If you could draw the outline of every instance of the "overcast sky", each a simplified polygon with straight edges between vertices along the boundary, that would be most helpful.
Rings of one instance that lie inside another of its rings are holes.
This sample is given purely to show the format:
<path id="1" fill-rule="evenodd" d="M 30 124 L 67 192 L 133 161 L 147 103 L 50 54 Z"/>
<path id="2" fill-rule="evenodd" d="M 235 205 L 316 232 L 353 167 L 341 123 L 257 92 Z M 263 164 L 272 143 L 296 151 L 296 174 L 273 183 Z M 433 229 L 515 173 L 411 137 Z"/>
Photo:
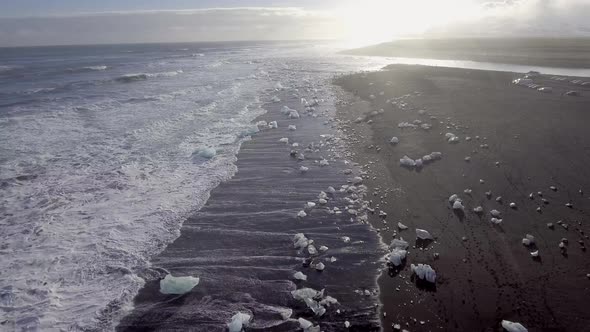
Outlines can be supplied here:
<path id="1" fill-rule="evenodd" d="M 446 37 L 483 36 L 590 36 L 590 0 L 365 0 L 361 1 L 343 0 L 103 0 L 0 0 L 0 46 L 160 42 L 247 40 L 335 39 L 352 40 L 360 44 L 384 41 L 407 36 L 442 36 Z"/>

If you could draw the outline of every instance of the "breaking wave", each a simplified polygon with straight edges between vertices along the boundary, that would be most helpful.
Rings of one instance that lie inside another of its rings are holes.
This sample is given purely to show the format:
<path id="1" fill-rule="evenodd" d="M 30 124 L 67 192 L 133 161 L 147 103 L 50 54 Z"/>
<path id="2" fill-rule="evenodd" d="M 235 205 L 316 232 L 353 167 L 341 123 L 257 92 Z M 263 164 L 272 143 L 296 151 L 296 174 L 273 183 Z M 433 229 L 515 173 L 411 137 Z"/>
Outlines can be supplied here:
<path id="1" fill-rule="evenodd" d="M 155 73 L 138 73 L 126 74 L 115 78 L 115 81 L 125 83 L 129 83 L 138 81 L 142 81 L 146 80 L 150 78 L 165 77 L 172 77 L 184 72 L 181 69 L 176 71 L 165 72 Z"/>

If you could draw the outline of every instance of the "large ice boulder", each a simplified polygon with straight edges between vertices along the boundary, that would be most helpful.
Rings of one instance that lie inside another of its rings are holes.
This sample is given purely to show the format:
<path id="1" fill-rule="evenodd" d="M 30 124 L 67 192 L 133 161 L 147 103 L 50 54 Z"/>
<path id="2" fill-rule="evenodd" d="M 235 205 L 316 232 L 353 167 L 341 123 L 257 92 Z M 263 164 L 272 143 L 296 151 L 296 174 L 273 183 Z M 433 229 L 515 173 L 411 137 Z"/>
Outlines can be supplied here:
<path id="1" fill-rule="evenodd" d="M 228 326 L 229 332 L 241 332 L 245 326 L 246 327 L 249 323 L 252 317 L 248 314 L 239 312 L 232 316 L 231 322 L 227 324 Z"/>
<path id="2" fill-rule="evenodd" d="M 180 277 L 175 277 L 170 274 L 167 274 L 164 279 L 160 280 L 160 292 L 164 294 L 174 294 L 178 295 L 180 294 L 184 294 L 188 292 L 198 285 L 200 279 L 195 277 L 190 276 Z"/>
<path id="3" fill-rule="evenodd" d="M 432 268 L 430 265 L 424 264 L 416 264 L 418 265 L 411 264 L 411 270 L 419 279 L 427 281 L 431 283 L 435 283 L 436 281 L 436 273 Z"/>
<path id="4" fill-rule="evenodd" d="M 512 322 L 507 320 L 502 320 L 501 324 L 504 329 L 509 332 L 528 332 L 528 330 L 521 324 L 516 322 Z"/>

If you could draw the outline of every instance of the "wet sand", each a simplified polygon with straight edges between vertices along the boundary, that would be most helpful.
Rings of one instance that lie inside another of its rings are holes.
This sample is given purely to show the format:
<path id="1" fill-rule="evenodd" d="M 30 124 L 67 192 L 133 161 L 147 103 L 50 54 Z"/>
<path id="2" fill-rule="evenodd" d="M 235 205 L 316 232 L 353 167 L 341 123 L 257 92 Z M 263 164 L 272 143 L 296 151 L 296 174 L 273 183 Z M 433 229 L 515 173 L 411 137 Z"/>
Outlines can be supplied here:
<path id="1" fill-rule="evenodd" d="M 586 38 L 458 38 L 442 39 L 416 39 L 400 40 L 346 51 L 346 54 L 396 57 L 419 58 L 449 60 L 464 60 L 510 64 L 564 68 L 590 68 L 590 60 L 588 56 L 590 49 L 590 39 Z"/>
<path id="2" fill-rule="evenodd" d="M 406 264 L 399 270 L 386 270 L 379 280 L 381 294 L 384 331 L 390 331 L 395 323 L 411 331 L 499 331 L 502 319 L 520 322 L 531 331 L 590 331 L 590 312 L 587 303 L 590 293 L 590 261 L 586 247 L 590 245 L 590 200 L 590 86 L 571 83 L 576 78 L 537 77 L 532 80 L 542 86 L 554 87 L 550 94 L 510 83 L 523 74 L 415 66 L 395 65 L 378 72 L 357 74 L 336 78 L 335 83 L 344 89 L 338 113 L 341 128 L 346 132 L 353 159 L 363 165 L 374 206 L 388 213 L 384 222 L 376 215 L 370 219 L 388 244 L 396 232 L 411 243 Z M 437 271 L 437 282 L 433 287 L 419 288 L 412 279 L 409 266 L 413 263 L 428 263 Z M 415 159 L 435 151 L 442 151 L 442 158 L 419 169 L 402 168 L 399 161 L 404 155 Z M 415 228 L 427 229 L 436 238 L 432 243 L 415 245 Z M 465 214 L 452 210 L 448 197 L 457 193 L 465 206 Z M 433 125 L 431 129 L 398 128 L 398 124 L 416 120 Z M 496 226 L 490 222 L 492 209 L 500 210 L 503 222 Z M 535 236 L 535 244 L 528 248 L 521 243 L 527 233 Z M 447 143 L 444 134 L 451 132 L 461 139 L 457 144 Z M 568 90 L 578 90 L 579 96 L 564 96 Z M 472 211 L 477 206 L 482 206 L 485 213 L 478 215 Z M 408 226 L 408 230 L 398 231 L 398 220 Z M 399 137 L 399 145 L 388 143 L 393 136 Z M 539 258 L 534 260 L 529 252 L 539 250 Z M 563 250 L 559 246 L 563 238 L 568 239 Z M 371 116 L 369 112 L 381 110 L 383 114 Z M 508 207 L 513 201 L 517 208 Z"/>
<path id="3" fill-rule="evenodd" d="M 118 326 L 117 331 L 227 331 L 227 324 L 238 311 L 252 315 L 253 320 L 246 331 L 300 331 L 298 318 L 304 318 L 321 327 L 322 331 L 338 331 L 344 329 L 345 320 L 350 322 L 352 331 L 379 331 L 377 282 L 376 277 L 384 251 L 374 230 L 366 223 L 354 221 L 349 213 L 329 214 L 327 208 L 344 207 L 343 199 L 351 194 L 339 191 L 330 195 L 326 207 L 318 203 L 318 194 L 331 186 L 338 189 L 356 175 L 344 171 L 355 167 L 345 164 L 333 119 L 335 109 L 322 102 L 316 107 L 317 118 L 305 112 L 294 90 L 276 92 L 282 102 L 271 102 L 264 106 L 269 112 L 256 120 L 278 121 L 277 129 L 263 129 L 242 145 L 236 161 L 237 174 L 213 190 L 205 206 L 183 224 L 180 236 L 152 261 L 153 273 L 142 276 L 148 281 L 135 300 L 135 308 Z M 339 303 L 331 305 L 321 317 L 315 316 L 303 302 L 293 299 L 291 291 L 305 287 L 313 288 L 337 299 Z M 176 276 L 194 276 L 200 278 L 200 283 L 185 295 L 166 295 L 159 292 L 159 282 L 168 272 Z M 293 237 L 296 233 L 304 233 L 318 249 L 325 244 L 329 249 L 316 255 L 294 248 Z M 287 105 L 300 112 L 300 119 L 290 119 L 280 111 Z M 306 209 L 307 217 L 296 217 L 307 202 L 317 202 L 316 208 Z M 295 281 L 292 275 L 300 270 L 308 277 L 307 281 Z M 303 161 L 289 155 L 292 149 L 306 154 Z M 297 149 L 278 141 L 285 136 L 290 143 L 299 142 Z M 321 273 L 309 265 L 325 263 L 325 268 Z M 324 158 L 330 163 L 323 168 L 318 163 Z M 307 173 L 300 173 L 301 165 L 310 168 Z M 296 125 L 296 131 L 288 130 L 288 125 Z M 289 310 L 293 310 L 288 320 L 284 316 Z M 350 237 L 350 242 L 342 241 L 343 236 Z"/>

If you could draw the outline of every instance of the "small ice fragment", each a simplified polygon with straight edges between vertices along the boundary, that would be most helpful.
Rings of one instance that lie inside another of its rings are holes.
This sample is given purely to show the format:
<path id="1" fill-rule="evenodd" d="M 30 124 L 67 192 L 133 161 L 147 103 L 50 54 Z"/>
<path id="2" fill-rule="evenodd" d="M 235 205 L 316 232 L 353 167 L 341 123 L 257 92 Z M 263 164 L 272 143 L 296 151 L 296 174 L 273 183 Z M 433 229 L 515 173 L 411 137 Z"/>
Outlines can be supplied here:
<path id="1" fill-rule="evenodd" d="M 307 247 L 307 249 L 309 254 L 312 255 L 317 255 L 318 252 L 315 246 L 311 244 Z"/>
<path id="2" fill-rule="evenodd" d="M 516 209 L 514 208 L 518 207 L 516 205 L 516 203 L 512 202 L 509 204 L 510 208 Z"/>
<path id="3" fill-rule="evenodd" d="M 362 183 L 363 181 L 363 179 L 362 178 L 357 176 L 358 177 L 354 177 L 352 180 L 352 183 L 356 185 L 358 185 Z"/>
<path id="4" fill-rule="evenodd" d="M 501 213 L 497 210 L 494 209 L 490 211 L 491 216 L 497 218 L 499 218 L 501 215 Z"/>
<path id="5" fill-rule="evenodd" d="M 323 271 L 325 269 L 325 265 L 321 262 L 319 263 L 315 266 L 315 269 L 318 271 Z"/>
<path id="6" fill-rule="evenodd" d="M 427 231 L 422 229 L 415 229 L 416 235 L 416 236 L 418 239 L 427 240 L 433 240 L 433 238 L 431 234 Z"/>
<path id="7" fill-rule="evenodd" d="M 454 194 L 449 197 L 449 202 L 452 203 L 453 203 L 459 198 L 457 194 Z"/>
<path id="8" fill-rule="evenodd" d="M 535 240 L 534 236 L 526 233 L 525 238 L 522 239 L 522 244 L 526 246 L 530 246 L 530 245 L 534 244 Z"/>
<path id="9" fill-rule="evenodd" d="M 279 142 L 287 144 L 289 143 L 289 139 L 287 138 L 282 138 L 278 140 L 280 141 Z"/>
<path id="10" fill-rule="evenodd" d="M 401 166 L 410 167 L 410 168 L 416 166 L 416 162 L 412 159 L 407 156 L 404 156 L 404 157 L 400 159 L 400 164 Z"/>
<path id="11" fill-rule="evenodd" d="M 345 328 L 349 328 L 351 324 L 350 323 L 349 321 L 345 321 L 344 324 Z"/>
<path id="12" fill-rule="evenodd" d="M 409 243 L 408 242 L 403 240 L 404 239 L 393 239 L 390 245 L 391 250 L 392 249 L 396 248 L 405 250 L 409 247 Z"/>
<path id="13" fill-rule="evenodd" d="M 307 167 L 303 166 L 302 165 L 299 169 L 301 173 L 305 173 L 310 169 Z"/>
<path id="14" fill-rule="evenodd" d="M 288 128 L 289 129 L 287 130 L 294 131 L 297 129 L 295 125 L 289 125 Z"/>
<path id="15" fill-rule="evenodd" d="M 307 202 L 306 205 L 307 208 L 314 208 L 316 205 L 316 203 L 312 202 Z"/>
<path id="16" fill-rule="evenodd" d="M 429 264 L 416 264 L 418 265 L 411 264 L 411 271 L 420 279 L 425 280 L 431 283 L 435 283 L 436 281 L 436 273 Z"/>
<path id="17" fill-rule="evenodd" d="M 294 272 L 293 277 L 294 279 L 299 280 L 305 281 L 307 280 L 307 276 L 303 273 L 299 271 L 295 273 Z"/>
<path id="18" fill-rule="evenodd" d="M 211 147 L 207 147 L 207 148 L 202 149 L 198 152 L 198 156 L 202 157 L 203 158 L 209 159 L 213 158 L 216 154 L 217 153 L 216 149 L 215 149 Z"/>
<path id="19" fill-rule="evenodd" d="M 399 142 L 399 138 L 397 137 L 392 137 L 390 141 L 391 144 L 393 145 L 397 145 Z"/>
<path id="20" fill-rule="evenodd" d="M 478 206 L 472 210 L 474 211 L 474 212 L 479 214 L 482 213 L 483 213 L 483 207 L 479 206 Z"/>
<path id="21" fill-rule="evenodd" d="M 319 247 L 319 251 L 324 252 L 328 250 L 329 248 L 326 246 L 323 245 Z"/>
<path id="22" fill-rule="evenodd" d="M 274 129 L 278 128 L 278 126 L 277 121 L 271 121 L 273 122 L 269 122 L 268 126 L 270 129 Z"/>
<path id="23" fill-rule="evenodd" d="M 403 260 L 405 259 L 407 255 L 407 251 L 402 249 L 394 248 L 390 254 L 389 255 L 389 261 L 396 267 L 401 265 Z"/>
<path id="24" fill-rule="evenodd" d="M 302 249 L 308 246 L 309 242 L 309 241 L 305 236 L 303 233 L 296 233 L 293 239 L 294 247 L 295 248 L 297 248 Z"/>
<path id="25" fill-rule="evenodd" d="M 229 329 L 229 332 L 240 332 L 244 329 L 242 328 L 248 325 L 251 319 L 251 315 L 239 312 L 232 316 L 231 322 L 227 324 Z"/>
<path id="26" fill-rule="evenodd" d="M 303 318 L 299 318 L 298 321 L 300 325 L 300 326 L 304 331 L 312 327 L 314 325 L 311 322 Z"/>
<path id="27" fill-rule="evenodd" d="M 502 320 L 501 324 L 504 329 L 508 332 L 528 332 L 528 331 L 522 324 L 515 322 L 508 321 L 506 320 Z"/>
<path id="28" fill-rule="evenodd" d="M 498 218 L 491 218 L 491 222 L 494 224 L 501 224 L 503 220 Z"/>
<path id="29" fill-rule="evenodd" d="M 319 201 L 318 199 L 319 204 L 323 205 L 327 204 L 327 200 L 325 199 L 320 198 Z"/>
<path id="30" fill-rule="evenodd" d="M 303 218 L 307 216 L 307 213 L 304 211 L 302 210 L 298 212 L 297 217 L 302 218 Z"/>
<path id="31" fill-rule="evenodd" d="M 167 274 L 164 279 L 160 280 L 160 292 L 164 294 L 174 294 L 178 295 L 187 293 L 199 284 L 200 279 L 195 277 L 190 276 L 180 277 L 175 277 L 170 274 Z"/>
<path id="32" fill-rule="evenodd" d="M 397 223 L 399 229 L 401 230 L 405 230 L 409 228 L 408 227 L 400 222 L 398 222 L 398 225 Z"/>
<path id="33" fill-rule="evenodd" d="M 530 252 L 530 255 L 533 257 L 537 257 L 539 256 L 539 252 L 537 249 L 536 251 Z"/>
<path id="34" fill-rule="evenodd" d="M 288 116 L 288 117 L 292 119 L 296 119 L 300 118 L 300 117 L 299 113 L 295 110 L 291 110 Z"/>
<path id="35" fill-rule="evenodd" d="M 464 207 L 461 201 L 462 200 L 456 200 L 453 204 L 453 209 L 456 210 L 464 210 Z"/>
<path id="36" fill-rule="evenodd" d="M 341 238 L 344 243 L 349 243 L 351 241 L 350 237 L 346 236 L 344 236 L 342 237 Z"/>
<path id="37" fill-rule="evenodd" d="M 326 159 L 322 159 L 321 161 L 320 159 L 319 165 L 323 167 L 326 166 L 330 165 L 329 164 L 329 163 Z"/>

